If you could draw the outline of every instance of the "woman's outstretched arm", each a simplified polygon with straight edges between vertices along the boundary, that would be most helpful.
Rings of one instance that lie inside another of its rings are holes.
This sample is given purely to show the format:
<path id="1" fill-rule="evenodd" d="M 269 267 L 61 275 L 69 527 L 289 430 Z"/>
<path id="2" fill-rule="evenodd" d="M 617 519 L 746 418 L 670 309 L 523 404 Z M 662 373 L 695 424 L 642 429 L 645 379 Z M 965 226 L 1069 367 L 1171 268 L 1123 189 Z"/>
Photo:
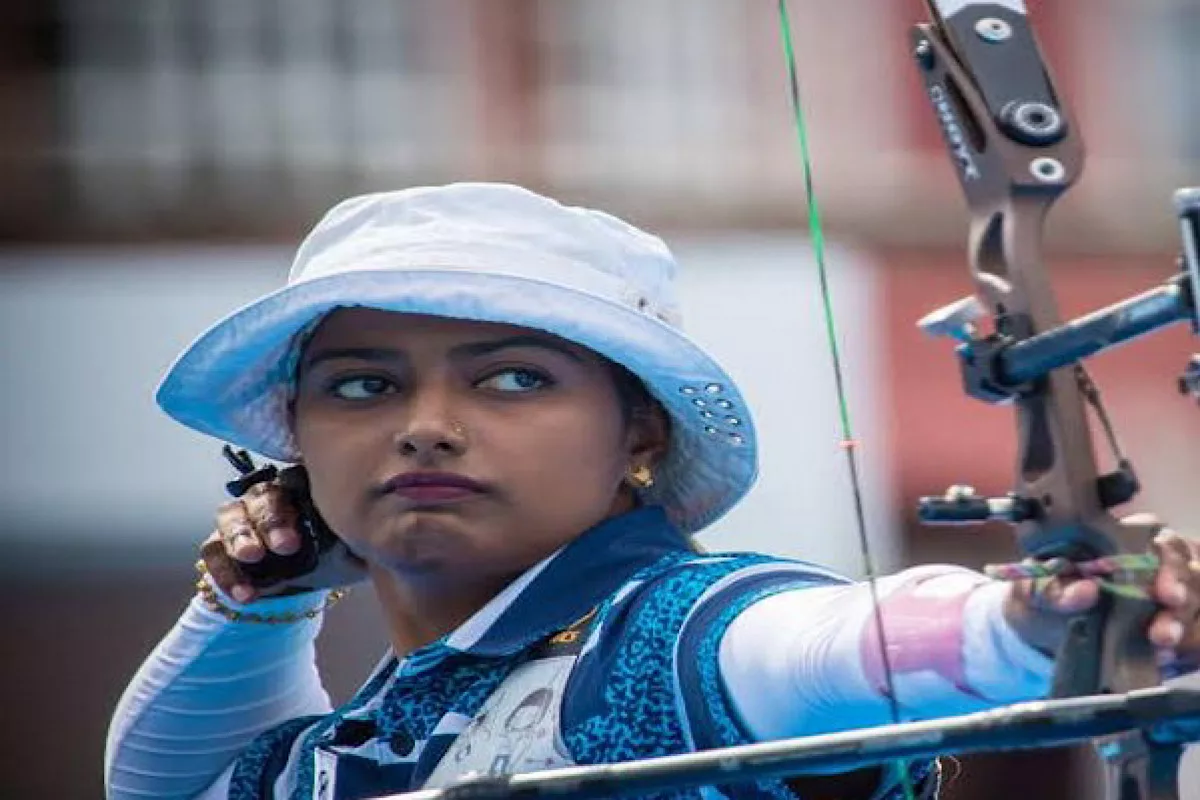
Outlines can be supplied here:
<path id="1" fill-rule="evenodd" d="M 887 681 L 876 629 L 876 617 L 868 584 L 860 583 L 786 591 L 754 603 L 732 621 L 720 647 L 720 672 L 740 717 L 759 738 L 805 735 L 883 724 L 893 720 L 886 694 Z M 903 719 L 924 719 L 959 714 L 1042 696 L 1048 691 L 1054 661 L 1023 642 L 1005 621 L 1002 608 L 1009 586 L 955 566 L 922 566 L 881 579 L 878 584 L 897 700 Z"/>
<path id="2" fill-rule="evenodd" d="M 719 651 L 719 670 L 734 714 L 753 738 L 763 740 L 827 733 L 883 724 L 893 721 L 886 672 L 880 653 L 875 610 L 869 585 L 861 583 L 810 587 L 784 591 L 754 602 L 733 619 L 723 635 Z M 1004 620 L 1003 605 L 1009 587 L 957 566 L 923 566 L 879 580 L 878 585 L 900 715 L 905 720 L 954 715 L 1045 695 L 1049 688 L 1053 660 L 1024 643 Z M 892 796 L 901 776 L 894 770 L 859 770 L 852 773 L 804 776 L 788 783 L 804 797 L 873 798 Z M 921 782 L 923 798 L 937 789 L 935 775 Z"/>

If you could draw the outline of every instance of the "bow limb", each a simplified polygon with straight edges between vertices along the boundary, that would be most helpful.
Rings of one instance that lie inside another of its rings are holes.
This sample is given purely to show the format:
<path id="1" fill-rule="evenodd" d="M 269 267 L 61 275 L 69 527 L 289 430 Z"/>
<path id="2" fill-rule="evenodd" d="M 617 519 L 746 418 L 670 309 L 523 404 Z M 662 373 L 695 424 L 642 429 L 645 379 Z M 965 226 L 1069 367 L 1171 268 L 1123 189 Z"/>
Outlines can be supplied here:
<path id="1" fill-rule="evenodd" d="M 1132 550 L 1145 551 L 1154 528 L 1121 524 L 1107 509 L 1131 498 L 1138 488 L 1130 466 L 1123 458 L 1118 472 L 1103 476 L 1098 470 L 1084 401 L 1091 403 L 1103 417 L 1097 392 L 1081 366 L 1050 371 L 1019 384 L 1006 379 L 998 355 L 1011 345 L 1062 325 L 1042 253 L 1043 226 L 1051 205 L 1078 179 L 1084 156 L 1079 132 L 1056 91 L 1041 56 L 1021 0 L 925 0 L 933 22 L 915 27 L 912 48 L 971 213 L 970 262 L 978 300 L 925 319 L 926 328 L 960 338 L 959 354 L 967 393 L 989 402 L 1011 402 L 1015 407 L 1019 447 L 1014 492 L 1006 499 L 989 501 L 987 517 L 1012 523 L 1023 556 L 1081 561 Z M 1148 598 L 1106 592 L 1095 609 L 1073 622 L 1056 664 L 1054 695 L 1061 697 L 1128 691 L 1158 685 L 1161 676 L 1144 630 L 1156 607 Z M 1175 778 L 1179 749 L 1152 749 L 1136 758 L 1117 758 L 1118 775 L 1110 775 L 1108 796 L 1132 800 L 1171 800 L 1178 797 Z M 961 495 L 923 501 L 922 516 L 932 522 L 964 521 Z M 993 330 L 980 334 L 976 324 L 980 318 L 990 319 Z"/>

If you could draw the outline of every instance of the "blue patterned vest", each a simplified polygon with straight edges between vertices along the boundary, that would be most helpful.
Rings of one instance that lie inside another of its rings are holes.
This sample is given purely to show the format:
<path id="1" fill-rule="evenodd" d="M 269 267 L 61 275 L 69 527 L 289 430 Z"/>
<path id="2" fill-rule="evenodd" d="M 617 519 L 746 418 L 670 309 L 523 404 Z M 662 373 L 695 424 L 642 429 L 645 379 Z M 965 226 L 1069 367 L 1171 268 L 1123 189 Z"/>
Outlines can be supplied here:
<path id="1" fill-rule="evenodd" d="M 459 652 L 439 642 L 417 651 L 403 662 L 386 662 L 348 703 L 329 715 L 292 721 L 258 737 L 237 761 L 229 796 L 237 800 L 268 798 L 281 786 L 292 800 L 352 800 L 447 784 L 471 772 L 505 774 L 577 764 L 609 763 L 751 742 L 723 691 L 717 669 L 720 638 L 734 617 L 752 603 L 779 591 L 830 583 L 835 577 L 808 565 L 753 554 L 703 555 L 680 549 L 663 553 L 607 593 L 583 619 L 497 653 Z M 782 781 L 661 793 L 655 798 L 796 798 Z M 917 784 L 937 782 L 928 762 L 912 767 Z M 886 790 L 879 797 L 903 796 Z"/>

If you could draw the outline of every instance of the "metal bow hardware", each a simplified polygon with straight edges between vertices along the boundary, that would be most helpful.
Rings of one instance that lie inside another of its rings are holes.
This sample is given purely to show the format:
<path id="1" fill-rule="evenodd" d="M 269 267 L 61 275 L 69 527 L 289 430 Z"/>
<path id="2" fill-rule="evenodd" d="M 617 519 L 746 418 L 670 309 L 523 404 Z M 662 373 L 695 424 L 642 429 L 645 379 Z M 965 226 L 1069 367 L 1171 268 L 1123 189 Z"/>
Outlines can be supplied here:
<path id="1" fill-rule="evenodd" d="M 1176 322 L 1188 322 L 1200 334 L 1200 189 L 1179 190 L 1174 198 L 1184 243 L 1176 274 L 1155 289 L 1066 323 L 1061 322 L 1042 255 L 1043 222 L 1052 204 L 1079 177 L 1084 157 L 1079 131 L 1049 77 L 1021 0 L 925 0 L 932 21 L 914 27 L 911 49 L 971 211 L 970 262 L 976 293 L 925 316 L 920 324 L 928 333 L 955 338 L 965 391 L 976 399 L 1014 406 L 1019 440 L 1016 486 L 1005 498 L 980 498 L 964 486 L 921 501 L 920 516 L 929 523 L 962 524 L 998 519 L 1014 525 L 1019 550 L 1032 564 L 992 569 L 1001 579 L 1071 573 L 1098 577 L 1105 589 L 1095 610 L 1074 620 L 1056 663 L 1051 699 L 942 720 L 901 723 L 892 688 L 895 725 L 629 762 L 506 776 L 468 776 L 451 788 L 404 794 L 404 798 L 614 797 L 939 756 L 1002 749 L 1032 749 L 1101 740 L 1100 751 L 1111 766 L 1106 795 L 1111 800 L 1178 800 L 1177 775 L 1182 746 L 1200 739 L 1200 691 L 1164 685 L 1144 629 L 1156 608 L 1143 587 L 1158 563 L 1147 551 L 1153 528 L 1122 523 L 1108 510 L 1131 499 L 1139 489 L 1133 466 L 1121 453 L 1095 387 L 1080 362 L 1089 355 Z M 830 326 L 832 319 L 825 282 L 822 240 L 811 180 L 785 1 L 779 3 L 809 197 L 809 215 Z M 1109 474 L 1098 472 L 1086 411 L 1090 406 L 1101 420 L 1119 467 Z M 1200 356 L 1193 356 L 1179 381 L 1180 390 L 1200 400 Z M 857 484 L 853 439 L 842 399 L 843 439 L 852 477 Z M 861 537 L 868 576 L 874 581 L 865 535 Z M 840 373 L 836 344 L 831 337 L 835 371 Z M 886 631 L 880 623 L 881 645 L 886 653 Z"/>
<path id="2" fill-rule="evenodd" d="M 1042 255 L 1043 221 L 1053 202 L 1077 180 L 1084 160 L 1080 133 L 1051 81 L 1020 0 L 986 2 L 926 0 L 934 22 L 917 26 L 912 34 L 913 52 L 971 212 L 970 261 L 976 294 L 930 314 L 920 323 L 928 332 L 955 338 L 966 393 L 990 403 L 1010 403 L 1015 407 L 1018 436 L 1016 487 L 1007 497 L 984 499 L 955 486 L 943 498 L 923 498 L 919 513 L 926 522 L 959 524 L 997 519 L 1013 524 L 1021 554 L 1069 572 L 1072 565 L 1108 566 L 1100 585 L 1109 588 L 1094 611 L 1073 620 L 1056 662 L 1052 696 L 1060 698 L 1126 692 L 1160 685 L 1160 670 L 1145 632 L 1156 607 L 1138 584 L 1150 580 L 1154 560 L 1144 557 L 1155 529 L 1122 523 L 1108 511 L 1132 498 L 1139 488 L 1132 465 L 1121 453 L 1095 387 L 1079 360 L 1165 325 L 1187 320 L 1200 333 L 1195 299 L 1200 285 L 1197 244 L 1200 239 L 1200 190 L 1180 190 L 1175 197 L 1184 242 L 1179 272 L 1159 288 L 1064 324 L 1060 320 Z M 1100 748 L 1111 764 L 1108 797 L 1125 799 L 1175 798 L 1180 743 L 1158 743 L 1132 731 Z M 1119 467 L 1108 475 L 1098 472 L 1086 411 L 1090 405 L 1102 422 Z M 1196 394 L 1195 358 L 1180 382 L 1185 390 Z M 1118 553 L 1143 554 L 1132 560 Z"/>

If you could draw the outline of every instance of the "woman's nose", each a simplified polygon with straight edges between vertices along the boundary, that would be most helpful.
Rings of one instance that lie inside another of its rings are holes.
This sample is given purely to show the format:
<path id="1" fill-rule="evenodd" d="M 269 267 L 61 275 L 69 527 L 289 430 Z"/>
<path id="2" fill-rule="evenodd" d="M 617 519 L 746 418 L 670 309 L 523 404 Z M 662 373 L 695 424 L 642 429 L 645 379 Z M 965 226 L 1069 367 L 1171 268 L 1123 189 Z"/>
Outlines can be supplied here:
<path id="1" fill-rule="evenodd" d="M 405 456 L 451 455 L 462 454 L 468 443 L 466 427 L 457 419 L 455 389 L 452 382 L 444 379 L 430 378 L 419 382 L 414 386 L 393 437 L 394 447 Z"/>
<path id="2" fill-rule="evenodd" d="M 415 393 L 407 407 L 403 422 L 395 432 L 393 441 L 398 451 L 404 455 L 415 456 L 437 454 L 450 455 L 459 454 L 464 451 L 468 443 L 465 425 L 457 420 L 447 387 L 436 389 L 427 386 L 424 391 Z"/>
<path id="3" fill-rule="evenodd" d="M 452 421 L 444 421 L 438 422 L 428 421 L 409 425 L 403 430 L 396 432 L 393 437 L 394 446 L 402 455 L 415 456 L 438 454 L 455 455 L 465 452 L 467 442 L 465 425 Z"/>

